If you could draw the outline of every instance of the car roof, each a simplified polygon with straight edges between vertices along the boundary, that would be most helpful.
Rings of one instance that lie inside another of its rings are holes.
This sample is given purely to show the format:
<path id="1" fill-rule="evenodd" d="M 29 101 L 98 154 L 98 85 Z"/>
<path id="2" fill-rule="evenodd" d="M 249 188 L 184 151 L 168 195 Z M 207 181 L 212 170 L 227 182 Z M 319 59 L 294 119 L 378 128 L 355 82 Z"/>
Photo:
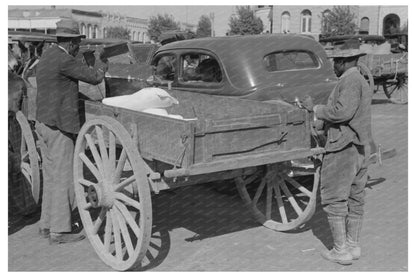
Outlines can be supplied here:
<path id="1" fill-rule="evenodd" d="M 11 40 L 16 41 L 38 42 L 46 41 L 47 42 L 56 42 L 56 38 L 54 35 L 41 33 L 32 32 L 18 31 L 8 31 L 8 36 Z"/>
<path id="2" fill-rule="evenodd" d="M 306 36 L 291 34 L 265 34 L 263 35 L 231 36 L 223 37 L 193 39 L 174 42 L 165 45 L 159 48 L 156 54 L 176 50 L 180 51 L 199 50 L 204 50 L 212 53 L 217 57 L 224 68 L 229 80 L 234 87 L 244 89 L 264 83 L 265 76 L 263 76 L 266 72 L 263 62 L 263 58 L 268 54 L 275 52 L 291 50 L 300 50 L 312 52 L 318 57 L 322 59 L 326 59 L 326 55 L 322 46 L 316 41 Z"/>

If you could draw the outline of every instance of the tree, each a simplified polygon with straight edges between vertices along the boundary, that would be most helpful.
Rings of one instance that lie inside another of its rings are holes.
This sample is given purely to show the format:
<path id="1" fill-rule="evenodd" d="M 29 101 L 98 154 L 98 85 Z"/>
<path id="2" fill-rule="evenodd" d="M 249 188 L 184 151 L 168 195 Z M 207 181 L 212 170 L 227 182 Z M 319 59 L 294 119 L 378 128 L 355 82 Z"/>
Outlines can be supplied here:
<path id="1" fill-rule="evenodd" d="M 211 22 L 210 18 L 206 15 L 202 15 L 199 20 L 196 34 L 198 38 L 199 37 L 210 37 L 211 35 Z"/>
<path id="2" fill-rule="evenodd" d="M 107 30 L 107 36 L 108 38 L 125 39 L 130 39 L 130 30 L 120 26 L 116 26 L 118 27 L 109 27 Z"/>
<path id="3" fill-rule="evenodd" d="M 159 41 L 159 36 L 160 38 L 161 33 L 168 31 L 173 31 L 181 29 L 179 23 L 174 20 L 173 16 L 167 14 L 163 15 L 159 14 L 156 16 L 151 16 L 149 20 L 148 32 L 150 37 L 156 39 L 154 40 Z"/>
<path id="4" fill-rule="evenodd" d="M 322 13 L 322 29 L 321 31 L 323 36 L 348 35 L 355 34 L 357 30 L 357 26 L 355 22 L 356 15 L 350 10 L 349 6 L 334 6 L 333 10 L 329 12 Z"/>
<path id="5" fill-rule="evenodd" d="M 255 15 L 254 11 L 248 6 L 237 6 L 237 15 L 230 16 L 229 25 L 230 29 L 229 34 L 233 35 L 240 34 L 238 35 L 255 34 L 260 34 L 263 30 L 263 23 L 261 19 Z"/>

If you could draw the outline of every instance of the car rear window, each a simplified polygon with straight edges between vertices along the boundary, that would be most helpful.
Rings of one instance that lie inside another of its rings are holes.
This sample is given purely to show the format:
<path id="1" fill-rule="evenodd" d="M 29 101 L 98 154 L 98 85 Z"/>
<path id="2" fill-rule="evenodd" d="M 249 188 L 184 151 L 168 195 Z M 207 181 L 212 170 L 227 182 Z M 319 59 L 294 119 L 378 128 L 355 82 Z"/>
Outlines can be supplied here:
<path id="1" fill-rule="evenodd" d="M 319 64 L 318 60 L 314 54 L 310 52 L 306 51 L 296 50 L 286 51 L 277 52 L 266 55 L 263 59 L 264 64 L 266 68 L 269 72 L 281 71 L 296 70 L 309 69 L 318 68 Z"/>

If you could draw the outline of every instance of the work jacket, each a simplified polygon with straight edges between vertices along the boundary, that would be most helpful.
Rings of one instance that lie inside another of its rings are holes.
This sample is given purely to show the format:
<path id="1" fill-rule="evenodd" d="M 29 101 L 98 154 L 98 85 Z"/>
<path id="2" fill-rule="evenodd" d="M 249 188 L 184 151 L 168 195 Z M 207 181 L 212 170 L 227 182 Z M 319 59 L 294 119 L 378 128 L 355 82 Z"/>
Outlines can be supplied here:
<path id="1" fill-rule="evenodd" d="M 328 152 L 339 151 L 352 142 L 357 145 L 367 146 L 369 144 L 371 131 L 371 107 L 372 93 L 368 84 L 355 66 L 344 72 L 339 79 L 339 81 L 329 97 L 326 105 L 317 105 L 315 108 L 317 118 L 324 121 L 327 134 L 327 140 L 325 148 Z"/>
<path id="2" fill-rule="evenodd" d="M 37 120 L 49 126 L 57 128 L 65 132 L 75 134 L 79 132 L 80 126 L 80 117 L 78 109 L 79 105 L 78 86 L 78 80 L 94 85 L 99 84 L 104 78 L 104 71 L 96 68 L 89 68 L 79 60 L 70 55 L 62 48 L 56 45 L 44 52 L 37 66 L 37 72 L 36 76 L 37 86 L 37 111 L 36 116 Z"/>

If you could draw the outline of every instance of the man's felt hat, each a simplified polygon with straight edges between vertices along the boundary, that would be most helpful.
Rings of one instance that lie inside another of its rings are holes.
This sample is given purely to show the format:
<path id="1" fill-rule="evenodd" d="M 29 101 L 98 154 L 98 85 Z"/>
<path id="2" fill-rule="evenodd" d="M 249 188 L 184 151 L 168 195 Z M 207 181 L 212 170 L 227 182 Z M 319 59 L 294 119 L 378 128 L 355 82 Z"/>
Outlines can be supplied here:
<path id="1" fill-rule="evenodd" d="M 366 55 L 366 53 L 358 49 L 334 49 L 334 50 L 327 53 L 328 58 L 343 58 L 358 57 Z"/>
<path id="2" fill-rule="evenodd" d="M 56 37 L 80 37 L 84 38 L 87 36 L 79 34 L 79 26 L 77 22 L 71 19 L 65 19 L 62 19 L 56 23 L 57 28 L 56 29 Z"/>

